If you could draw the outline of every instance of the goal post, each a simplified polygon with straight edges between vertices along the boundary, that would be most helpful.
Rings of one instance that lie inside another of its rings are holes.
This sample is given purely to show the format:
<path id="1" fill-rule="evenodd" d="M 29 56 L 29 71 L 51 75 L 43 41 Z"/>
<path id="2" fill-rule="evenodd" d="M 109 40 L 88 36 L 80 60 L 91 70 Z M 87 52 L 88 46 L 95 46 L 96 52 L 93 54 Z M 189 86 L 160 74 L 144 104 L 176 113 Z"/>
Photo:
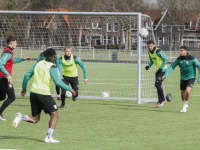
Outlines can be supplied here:
<path id="1" fill-rule="evenodd" d="M 29 62 L 27 61 L 14 65 L 13 70 L 13 84 L 15 88 L 16 94 L 20 93 L 23 77 L 24 75 L 34 63 L 40 53 L 45 50 L 45 45 L 51 45 L 56 51 L 58 56 L 60 57 L 64 55 L 63 50 L 66 45 L 70 45 L 72 48 L 72 53 L 80 58 L 85 64 L 87 69 L 89 82 L 85 85 L 83 82 L 83 71 L 79 66 L 79 79 L 80 83 L 79 98 L 105 99 L 136 100 L 138 104 L 146 102 L 153 102 L 157 101 L 157 96 L 154 84 L 155 67 L 152 67 L 148 72 L 144 68 L 149 62 L 148 50 L 146 42 L 151 39 L 155 40 L 153 31 L 151 18 L 148 16 L 140 13 L 112 12 L 68 12 L 57 9 L 53 11 L 0 11 L 0 26 L 2 31 L 0 34 L 0 40 L 5 42 L 1 44 L 1 48 L 6 46 L 5 40 L 8 35 L 16 36 L 18 40 L 18 46 L 14 52 L 14 58 L 31 56 L 34 60 Z M 141 38 L 138 33 L 143 26 L 149 31 L 149 36 L 146 38 Z M 110 96 L 109 98 L 104 98 L 100 95 L 105 91 L 109 92 Z M 52 94 L 56 95 L 54 83 L 52 84 Z M 30 87 L 33 79 L 30 80 L 28 85 L 27 94 L 30 90 Z"/>

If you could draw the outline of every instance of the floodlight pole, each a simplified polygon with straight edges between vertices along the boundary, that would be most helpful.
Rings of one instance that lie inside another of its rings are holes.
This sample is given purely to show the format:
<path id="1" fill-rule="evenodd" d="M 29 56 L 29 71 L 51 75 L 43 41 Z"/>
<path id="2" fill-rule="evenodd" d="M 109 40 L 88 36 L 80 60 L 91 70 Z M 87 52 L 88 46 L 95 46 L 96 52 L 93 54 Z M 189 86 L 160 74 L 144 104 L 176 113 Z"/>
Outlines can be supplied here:
<path id="1" fill-rule="evenodd" d="M 137 104 L 141 104 L 141 58 L 142 44 L 141 45 L 142 40 L 140 36 L 139 37 L 139 32 L 141 28 L 142 25 L 141 22 L 142 21 L 141 16 L 142 16 L 140 12 L 138 15 L 138 18 L 137 29 L 138 27 L 137 32 Z"/>

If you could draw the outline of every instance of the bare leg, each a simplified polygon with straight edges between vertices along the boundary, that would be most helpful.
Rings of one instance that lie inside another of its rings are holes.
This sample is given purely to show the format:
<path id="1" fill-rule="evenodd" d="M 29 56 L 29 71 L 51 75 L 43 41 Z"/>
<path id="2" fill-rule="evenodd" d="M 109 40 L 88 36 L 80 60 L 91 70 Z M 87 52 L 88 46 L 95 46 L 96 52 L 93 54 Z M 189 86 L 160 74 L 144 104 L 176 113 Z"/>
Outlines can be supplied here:
<path id="1" fill-rule="evenodd" d="M 32 116 L 28 115 L 29 119 L 28 122 L 37 123 L 40 119 L 40 114 L 35 115 L 37 116 Z"/>
<path id="2" fill-rule="evenodd" d="M 49 128 L 50 128 L 54 130 L 57 124 L 58 116 L 59 118 L 58 111 L 55 111 L 48 114 L 51 116 L 49 123 Z"/>
<path id="3" fill-rule="evenodd" d="M 192 87 L 187 86 L 186 89 L 186 93 L 185 100 L 188 101 L 190 96 L 190 94 Z"/>
<path id="4" fill-rule="evenodd" d="M 186 90 L 181 90 L 181 96 L 183 102 L 185 99 L 186 94 Z"/>

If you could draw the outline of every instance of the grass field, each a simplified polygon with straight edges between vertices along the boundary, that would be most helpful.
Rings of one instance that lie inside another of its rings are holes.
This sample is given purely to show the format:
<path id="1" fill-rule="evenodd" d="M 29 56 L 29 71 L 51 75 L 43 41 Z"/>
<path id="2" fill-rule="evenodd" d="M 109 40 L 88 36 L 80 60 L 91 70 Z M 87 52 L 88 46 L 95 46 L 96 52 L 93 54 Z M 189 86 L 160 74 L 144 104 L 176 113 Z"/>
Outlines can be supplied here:
<path id="1" fill-rule="evenodd" d="M 199 128 L 200 120 L 200 103 L 199 98 L 200 84 L 195 83 L 191 96 L 187 113 L 179 113 L 182 106 L 180 98 L 180 92 L 179 88 L 180 80 L 179 68 L 177 67 L 174 71 L 164 82 L 167 93 L 171 93 L 173 97 L 172 101 L 159 108 L 153 108 L 154 103 L 136 104 L 136 101 L 116 100 L 106 100 L 84 99 L 78 98 L 75 103 L 70 99 L 66 99 L 66 107 L 63 109 L 59 109 L 59 120 L 55 131 L 53 135 L 55 139 L 60 140 L 59 144 L 48 144 L 43 142 L 46 135 L 48 127 L 49 116 L 42 113 L 40 121 L 36 124 L 32 124 L 21 121 L 19 125 L 16 129 L 12 129 L 11 124 L 16 112 L 20 112 L 23 114 L 31 114 L 30 102 L 28 97 L 23 98 L 18 96 L 16 100 L 7 108 L 3 114 L 7 121 L 0 121 L 0 149 L 45 150 L 93 150 L 189 150 L 199 150 L 200 132 Z M 90 82 L 86 85 L 80 84 L 81 88 L 80 93 L 84 95 L 84 91 L 92 90 L 95 94 L 101 94 L 101 91 L 110 86 L 111 90 L 111 96 L 124 96 L 122 90 L 125 93 L 132 93 L 137 94 L 135 90 L 136 81 L 135 72 L 137 71 L 134 64 L 120 64 L 114 63 L 110 64 L 102 63 L 86 63 L 87 68 L 90 73 L 88 76 Z M 23 75 L 34 62 L 29 62 L 20 66 L 20 64 L 14 65 L 13 77 L 15 82 L 14 87 L 19 91 L 21 90 L 21 83 Z M 103 73 L 104 68 L 107 68 L 106 73 Z M 82 77 L 82 71 L 80 71 L 80 80 Z M 59 106 L 60 101 L 55 100 Z M 118 73 L 123 72 L 123 75 Z M 121 70 L 123 68 L 126 70 Z M 131 72 L 126 72 L 128 70 Z"/>

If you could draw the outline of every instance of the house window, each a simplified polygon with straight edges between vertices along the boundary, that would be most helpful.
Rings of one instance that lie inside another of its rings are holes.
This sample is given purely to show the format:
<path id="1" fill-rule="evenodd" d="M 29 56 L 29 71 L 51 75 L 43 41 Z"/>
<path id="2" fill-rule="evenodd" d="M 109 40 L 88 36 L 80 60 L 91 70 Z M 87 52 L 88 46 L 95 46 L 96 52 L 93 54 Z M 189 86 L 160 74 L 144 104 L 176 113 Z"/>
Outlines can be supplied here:
<path id="1" fill-rule="evenodd" d="M 185 31 L 186 30 L 190 30 L 190 24 L 189 23 L 185 23 L 184 26 Z"/>
<path id="2" fill-rule="evenodd" d="M 158 46 L 164 45 L 163 44 L 163 38 L 162 37 L 158 37 Z"/>
<path id="3" fill-rule="evenodd" d="M 167 37 L 163 37 L 163 43 L 164 45 L 167 44 Z"/>
<path id="4" fill-rule="evenodd" d="M 117 38 L 118 37 L 114 36 L 114 44 L 117 44 Z"/>
<path id="5" fill-rule="evenodd" d="M 118 23 L 114 23 L 114 29 L 113 27 L 115 33 L 116 32 L 118 31 Z"/>
<path id="6" fill-rule="evenodd" d="M 109 23 L 107 23 L 107 31 L 110 32 L 111 32 L 111 24 Z"/>
<path id="7" fill-rule="evenodd" d="M 120 43 L 120 41 L 121 37 L 118 37 L 118 43 Z"/>
<path id="8" fill-rule="evenodd" d="M 167 33 L 167 24 L 162 24 L 162 33 Z"/>
<path id="9" fill-rule="evenodd" d="M 190 37 L 189 40 L 189 47 L 194 47 L 194 37 Z"/>
<path id="10" fill-rule="evenodd" d="M 108 43 L 111 43 L 111 36 L 108 36 Z"/>
<path id="11" fill-rule="evenodd" d="M 135 27 L 135 23 L 133 21 L 131 24 L 131 28 L 134 29 Z"/>
<path id="12" fill-rule="evenodd" d="M 92 22 L 92 27 L 94 28 L 98 28 L 98 23 L 96 22 Z"/>

